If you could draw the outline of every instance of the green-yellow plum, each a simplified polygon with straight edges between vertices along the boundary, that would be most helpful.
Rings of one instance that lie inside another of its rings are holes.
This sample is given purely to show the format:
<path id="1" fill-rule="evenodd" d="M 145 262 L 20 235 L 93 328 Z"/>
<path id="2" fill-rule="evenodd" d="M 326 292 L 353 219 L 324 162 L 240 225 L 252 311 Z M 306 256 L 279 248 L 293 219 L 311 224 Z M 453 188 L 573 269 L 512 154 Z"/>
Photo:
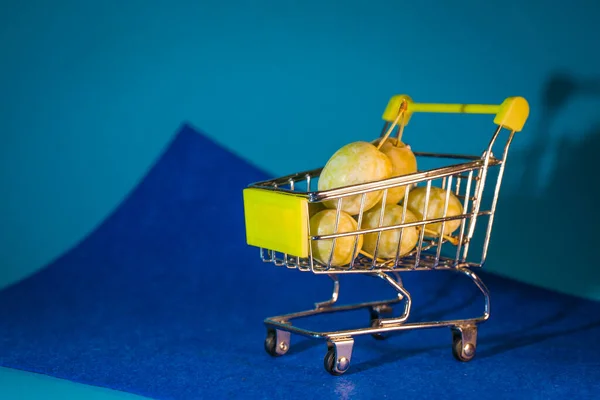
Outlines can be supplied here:
<path id="1" fill-rule="evenodd" d="M 357 222 L 348 213 L 340 212 L 337 232 L 335 232 L 336 210 L 326 209 L 317 213 L 311 217 L 309 222 L 310 228 L 310 233 L 312 236 L 351 232 L 357 230 Z M 343 266 L 349 264 L 352 260 L 353 253 L 356 257 L 362 248 L 364 239 L 362 235 L 355 235 L 336 238 L 335 245 L 331 262 L 331 266 Z M 332 252 L 333 243 L 333 239 L 312 240 L 312 253 L 314 258 L 325 264 L 329 263 L 329 258 Z M 357 239 L 356 253 L 354 253 L 354 249 Z"/>
<path id="2" fill-rule="evenodd" d="M 393 165 L 392 178 L 417 172 L 417 160 L 409 145 L 397 140 L 397 138 L 388 137 L 387 139 L 380 148 L 380 151 L 389 157 Z M 404 198 L 406 191 L 406 185 L 402 186 L 396 187 L 387 190 L 386 203 L 388 204 L 397 204 Z M 382 138 L 379 138 L 372 142 L 376 146 L 378 146 Z"/>
<path id="3" fill-rule="evenodd" d="M 398 249 L 398 245 L 402 228 L 392 230 L 382 231 L 377 249 L 377 258 L 395 259 Z M 418 241 L 419 233 L 415 226 L 403 227 L 399 256 L 401 257 L 407 254 L 414 249 Z M 382 227 L 403 224 L 402 219 L 404 211 L 403 206 L 392 204 L 385 205 Z M 377 206 L 364 214 L 361 224 L 361 229 L 367 229 L 378 228 L 380 219 L 381 207 Z M 363 250 L 374 256 L 375 249 L 377 244 L 378 232 L 364 234 Z M 418 221 L 417 217 L 407 208 L 404 223 L 410 223 Z"/>
<path id="4" fill-rule="evenodd" d="M 435 186 L 431 186 L 427 211 L 425 218 L 423 213 L 424 209 L 427 188 L 423 186 L 412 189 L 409 193 L 408 197 L 405 201 L 407 202 L 407 207 L 421 220 L 427 219 L 442 218 L 444 215 L 444 208 L 446 196 L 446 190 Z M 450 192 L 446 216 L 449 217 L 461 215 L 463 212 L 463 206 L 461 202 L 454 193 Z M 448 235 L 452 234 L 461 224 L 461 219 L 454 219 L 456 220 L 446 221 L 443 234 Z M 438 223 L 431 223 L 426 225 L 426 233 L 440 235 L 442 222 Z"/>
<path id="5" fill-rule="evenodd" d="M 362 141 L 358 141 L 346 145 L 336 151 L 326 164 L 321 173 L 318 182 L 318 190 L 322 191 L 352 185 L 386 179 L 392 177 L 393 166 L 390 158 L 376 148 L 373 144 Z M 362 194 L 343 197 L 341 210 L 351 215 L 357 215 L 360 211 Z M 363 212 L 368 210 L 380 202 L 383 194 L 382 190 L 366 193 Z M 337 207 L 338 199 L 323 202 L 327 208 L 333 209 Z"/>

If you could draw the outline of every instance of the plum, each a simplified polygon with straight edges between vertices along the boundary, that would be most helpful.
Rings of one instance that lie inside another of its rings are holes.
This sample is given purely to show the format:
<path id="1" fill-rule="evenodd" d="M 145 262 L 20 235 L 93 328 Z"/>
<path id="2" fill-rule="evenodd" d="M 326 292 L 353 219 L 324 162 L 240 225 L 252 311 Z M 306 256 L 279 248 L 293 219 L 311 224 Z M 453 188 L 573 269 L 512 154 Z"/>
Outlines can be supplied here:
<path id="1" fill-rule="evenodd" d="M 336 210 L 326 209 L 313 215 L 310 219 L 309 223 L 311 236 L 350 232 L 357 230 L 357 222 L 347 213 L 340 211 L 337 233 L 335 232 L 336 214 Z M 349 264 L 353 258 L 353 254 L 356 258 L 362 248 L 364 239 L 361 234 L 356 236 L 348 236 L 336 238 L 335 245 L 331 262 L 331 266 L 343 266 Z M 321 239 L 312 242 L 312 253 L 313 257 L 324 264 L 328 264 L 333 244 L 333 239 Z M 358 243 L 354 254 L 354 247 L 358 239 Z"/>
<path id="2" fill-rule="evenodd" d="M 444 213 L 444 208 L 446 196 L 446 190 L 435 186 L 430 186 L 430 192 L 427 213 L 425 219 L 423 213 L 427 190 L 426 186 L 421 186 L 411 190 L 406 200 L 408 208 L 421 220 L 427 219 L 442 218 Z M 450 192 L 446 216 L 448 217 L 461 215 L 463 212 L 463 206 L 461 202 L 454 193 Z M 461 224 L 461 219 L 446 221 L 444 229 L 443 235 L 451 235 Z M 430 223 L 425 226 L 426 233 L 431 234 L 440 235 L 442 222 L 437 223 Z"/>
<path id="3" fill-rule="evenodd" d="M 397 229 L 382 231 L 377 249 L 377 258 L 395 259 L 400 239 L 400 235 L 402 228 Z M 418 241 L 419 236 L 417 226 L 403 227 L 400 249 L 400 258 L 414 249 Z M 404 207 L 399 205 L 390 204 L 385 205 L 382 227 L 403 224 L 402 219 L 404 211 Z M 378 206 L 365 213 L 361 225 L 361 229 L 367 229 L 378 228 L 380 219 L 381 207 Z M 363 250 L 368 253 L 374 255 L 379 232 L 364 234 Z M 404 223 L 410 223 L 418 221 L 417 217 L 407 208 Z"/>
<path id="4" fill-rule="evenodd" d="M 380 150 L 390 158 L 393 166 L 392 177 L 395 177 L 409 174 L 417 172 L 417 160 L 409 145 L 407 145 L 395 138 L 390 137 L 381 145 Z M 386 204 L 397 204 L 404 198 L 406 191 L 406 185 L 405 185 L 389 189 L 386 198 Z M 372 142 L 377 147 L 383 138 L 379 138 Z"/>
<path id="5" fill-rule="evenodd" d="M 352 185 L 386 179 L 392 177 L 393 167 L 391 159 L 380 151 L 373 144 L 362 141 L 358 141 L 346 145 L 337 150 L 327 162 L 320 175 L 318 182 L 318 190 L 322 191 Z M 357 215 L 360 211 L 361 200 L 362 194 L 344 197 L 341 206 L 341 210 L 351 215 Z M 381 201 L 384 191 L 373 191 L 365 194 L 365 199 L 363 211 L 367 211 Z M 337 209 L 338 199 L 324 201 L 326 208 Z"/>

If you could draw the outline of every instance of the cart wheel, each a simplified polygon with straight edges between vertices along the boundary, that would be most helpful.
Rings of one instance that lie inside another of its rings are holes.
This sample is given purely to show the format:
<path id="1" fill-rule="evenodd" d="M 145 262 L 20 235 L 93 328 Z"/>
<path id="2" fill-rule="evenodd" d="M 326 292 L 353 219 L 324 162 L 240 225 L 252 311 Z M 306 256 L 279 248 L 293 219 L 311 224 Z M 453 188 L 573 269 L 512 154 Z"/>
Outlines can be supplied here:
<path id="1" fill-rule="evenodd" d="M 377 340 L 383 340 L 387 339 L 388 336 L 381 333 L 375 333 L 370 335 Z M 375 317 L 376 318 L 371 317 L 371 327 L 377 327 L 379 326 L 378 322 L 379 316 Z"/>
<path id="2" fill-rule="evenodd" d="M 270 328 L 267 331 L 267 335 L 264 344 L 265 351 L 271 356 L 276 357 L 286 354 L 289 349 L 290 341 L 290 333 L 288 332 L 278 330 Z"/>
<path id="3" fill-rule="evenodd" d="M 333 349 L 329 349 L 326 354 L 324 358 L 324 367 L 326 371 L 335 376 L 343 375 L 342 374 L 346 371 L 340 372 L 336 371 L 335 367 L 336 361 L 336 357 L 335 350 Z"/>
<path id="4" fill-rule="evenodd" d="M 464 362 L 468 362 L 474 358 L 476 351 L 477 326 L 470 326 L 466 327 L 452 327 L 452 336 L 453 340 L 452 349 L 453 356 L 458 360 Z"/>
<path id="5" fill-rule="evenodd" d="M 384 305 L 377 308 L 370 308 L 370 327 L 378 327 L 378 321 L 382 315 L 390 314 L 394 313 L 392 307 L 388 305 Z M 384 340 L 388 338 L 388 336 L 384 334 L 380 333 L 375 333 L 370 335 L 377 340 Z"/>
<path id="6" fill-rule="evenodd" d="M 339 376 L 345 373 L 349 369 L 351 360 L 353 344 L 354 342 L 352 338 L 345 339 L 328 342 L 328 350 L 324 358 L 324 367 L 326 371 L 335 376 Z"/>

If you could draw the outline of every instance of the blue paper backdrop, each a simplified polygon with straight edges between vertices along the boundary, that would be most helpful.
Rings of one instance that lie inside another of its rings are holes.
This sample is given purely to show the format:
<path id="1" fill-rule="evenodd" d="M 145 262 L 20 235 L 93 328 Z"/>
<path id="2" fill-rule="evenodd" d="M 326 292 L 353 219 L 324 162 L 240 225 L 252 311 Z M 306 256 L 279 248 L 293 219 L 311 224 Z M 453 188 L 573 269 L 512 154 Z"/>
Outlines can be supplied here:
<path id="1" fill-rule="evenodd" d="M 379 134 L 381 113 L 391 95 L 404 92 L 423 102 L 499 102 L 508 95 L 523 95 L 530 101 L 532 112 L 526 131 L 516 138 L 502 194 L 489 268 L 504 274 L 584 296 L 600 298 L 600 274 L 588 262 L 595 257 L 590 228 L 599 217 L 587 188 L 598 180 L 584 163 L 595 161 L 600 134 L 597 109 L 600 104 L 600 59 L 597 52 L 599 6 L 593 1 L 573 0 L 567 6 L 540 1 L 393 1 L 182 1 L 27 1 L 8 0 L 0 5 L 0 189 L 0 286 L 8 285 L 40 268 L 84 237 L 116 206 L 150 166 L 182 121 L 190 121 L 232 150 L 276 175 L 321 165 L 338 147 L 352 140 L 369 139 Z M 492 129 L 487 118 L 465 117 L 445 119 L 420 115 L 405 139 L 419 150 L 481 153 Z"/>

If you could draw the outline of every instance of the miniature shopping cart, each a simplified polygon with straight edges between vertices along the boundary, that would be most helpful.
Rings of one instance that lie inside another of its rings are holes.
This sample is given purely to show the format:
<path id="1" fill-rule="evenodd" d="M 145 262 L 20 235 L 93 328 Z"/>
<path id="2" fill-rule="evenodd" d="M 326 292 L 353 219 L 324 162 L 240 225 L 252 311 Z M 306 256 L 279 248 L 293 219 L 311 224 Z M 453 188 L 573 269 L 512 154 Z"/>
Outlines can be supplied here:
<path id="1" fill-rule="evenodd" d="M 508 150 L 515 133 L 521 131 L 528 117 L 530 107 L 523 97 L 509 97 L 499 105 L 465 104 L 429 104 L 413 102 L 409 96 L 398 95 L 391 98 L 383 114 L 384 126 L 379 138 L 384 139 L 400 135 L 414 113 L 454 113 L 494 115 L 495 130 L 485 151 L 479 156 L 414 152 L 417 160 L 443 160 L 445 164 L 405 175 L 326 190 L 317 190 L 319 176 L 323 168 L 252 184 L 244 190 L 244 202 L 247 243 L 260 249 L 260 256 L 264 262 L 295 270 L 327 275 L 333 280 L 333 293 L 329 300 L 315 304 L 315 309 L 268 318 L 264 321 L 267 328 L 265 349 L 271 356 L 282 356 L 289 350 L 291 333 L 326 340 L 328 349 L 324 359 L 324 367 L 331 374 L 340 375 L 347 371 L 350 365 L 355 336 L 364 334 L 383 339 L 388 332 L 449 326 L 453 337 L 452 350 L 455 359 L 469 362 L 475 355 L 478 324 L 488 320 L 490 313 L 490 295 L 483 281 L 472 271 L 484 265 L 489 244 L 491 231 Z M 473 281 L 484 297 L 483 314 L 474 318 L 426 322 L 408 322 L 412 300 L 400 277 L 400 272 L 437 270 L 455 271 L 465 275 Z M 318 241 L 329 241 L 332 254 L 338 241 L 345 237 L 374 234 L 379 238 L 392 230 L 399 232 L 398 250 L 404 230 L 412 228 L 418 231 L 417 244 L 407 253 L 385 258 L 355 250 L 349 263 L 342 265 L 331 263 L 332 258 L 314 257 L 313 250 Z M 364 212 L 363 208 L 367 194 L 379 191 L 385 196 L 392 188 L 405 187 L 405 200 L 415 188 L 425 188 L 424 208 L 420 220 L 389 225 L 383 224 L 385 207 L 381 207 L 380 226 L 365 228 L 361 226 Z M 339 275 L 357 273 L 382 279 L 398 292 L 395 299 L 348 305 L 336 305 L 339 293 Z M 369 312 L 371 324 L 361 329 L 320 332 L 303 329 L 291 324 L 291 320 L 318 315 L 366 308 Z M 342 202 L 352 196 L 361 196 L 361 209 L 356 216 L 357 230 L 338 231 Z M 318 235 L 310 230 L 310 216 L 327 207 L 336 211 L 335 229 L 329 234 Z M 442 214 L 430 219 L 427 212 L 429 196 L 435 187 L 443 189 L 445 200 Z M 448 204 L 451 195 L 462 202 L 462 213 L 449 215 Z M 502 132 L 507 132 L 500 158 L 496 158 L 492 150 Z M 477 257 L 472 257 L 476 231 L 482 233 Z M 403 313 L 398 317 L 391 317 L 392 306 L 404 302 Z M 484 206 L 484 189 L 491 184 L 493 192 L 488 206 Z M 461 224 L 452 234 L 445 234 L 444 226 L 457 221 Z M 431 224 L 441 225 L 437 235 L 425 228 Z M 485 215 L 485 222 L 477 223 Z"/>

